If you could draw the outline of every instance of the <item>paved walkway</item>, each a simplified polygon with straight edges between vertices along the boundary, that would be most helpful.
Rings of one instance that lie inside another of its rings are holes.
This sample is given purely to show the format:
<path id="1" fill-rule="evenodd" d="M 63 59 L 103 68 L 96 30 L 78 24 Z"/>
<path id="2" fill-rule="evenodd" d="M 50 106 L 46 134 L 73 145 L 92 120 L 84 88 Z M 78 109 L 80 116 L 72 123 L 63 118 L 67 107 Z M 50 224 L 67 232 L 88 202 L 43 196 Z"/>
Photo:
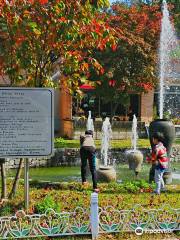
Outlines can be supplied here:
<path id="1" fill-rule="evenodd" d="M 172 173 L 172 177 L 173 179 L 177 179 L 180 180 L 180 173 Z"/>

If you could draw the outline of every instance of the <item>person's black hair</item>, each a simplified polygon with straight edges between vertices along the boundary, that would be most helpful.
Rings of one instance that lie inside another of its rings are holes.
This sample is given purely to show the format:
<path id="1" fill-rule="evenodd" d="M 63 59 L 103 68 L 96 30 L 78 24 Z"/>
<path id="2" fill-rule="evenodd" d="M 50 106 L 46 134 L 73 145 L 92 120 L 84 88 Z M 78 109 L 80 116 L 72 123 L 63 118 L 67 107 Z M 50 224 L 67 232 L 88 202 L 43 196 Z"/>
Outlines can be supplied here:
<path id="1" fill-rule="evenodd" d="M 90 135 L 94 136 L 93 135 L 93 131 L 91 130 L 87 130 L 86 129 L 85 134 Z"/>
<path id="2" fill-rule="evenodd" d="M 155 132 L 154 134 L 153 132 L 152 138 L 156 139 L 161 142 L 165 141 L 164 140 L 164 136 L 163 133 L 159 132 Z"/>

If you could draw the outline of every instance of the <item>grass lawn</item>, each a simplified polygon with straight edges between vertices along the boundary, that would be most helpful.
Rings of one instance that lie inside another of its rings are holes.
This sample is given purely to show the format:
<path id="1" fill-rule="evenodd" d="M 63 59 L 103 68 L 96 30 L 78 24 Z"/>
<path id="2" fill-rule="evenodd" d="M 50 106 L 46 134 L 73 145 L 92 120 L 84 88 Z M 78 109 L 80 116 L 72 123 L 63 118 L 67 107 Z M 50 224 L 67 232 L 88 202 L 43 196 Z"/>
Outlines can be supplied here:
<path id="1" fill-rule="evenodd" d="M 79 140 L 68 140 L 61 138 L 56 138 L 55 141 L 55 148 L 79 148 L 80 144 L 79 145 Z M 111 147 L 114 148 L 130 148 L 131 146 L 131 140 L 129 139 L 123 139 L 121 140 L 112 140 L 111 143 Z M 137 147 L 142 148 L 146 147 L 150 147 L 149 139 L 138 139 L 137 143 Z M 96 147 L 99 148 L 101 147 L 101 140 L 95 140 Z M 175 142 L 175 144 L 180 144 L 180 139 L 176 139 Z"/>
<path id="2" fill-rule="evenodd" d="M 80 146 L 79 140 L 68 140 L 60 138 L 56 138 L 55 141 L 55 148 L 79 148 Z M 130 148 L 131 146 L 131 140 L 129 139 L 124 139 L 122 140 L 112 140 L 111 143 L 111 147 L 114 148 Z M 137 147 L 150 147 L 150 144 L 148 139 L 138 139 L 137 145 L 139 146 Z M 101 140 L 95 140 L 96 147 L 99 148 L 101 147 Z"/>

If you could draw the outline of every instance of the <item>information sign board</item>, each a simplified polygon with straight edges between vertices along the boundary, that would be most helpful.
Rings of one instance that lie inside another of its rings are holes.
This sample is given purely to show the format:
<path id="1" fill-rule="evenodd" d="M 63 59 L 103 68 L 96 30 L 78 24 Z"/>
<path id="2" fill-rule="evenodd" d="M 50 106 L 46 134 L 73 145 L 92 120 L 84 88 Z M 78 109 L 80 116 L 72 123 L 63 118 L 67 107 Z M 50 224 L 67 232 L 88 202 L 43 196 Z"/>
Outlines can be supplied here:
<path id="1" fill-rule="evenodd" d="M 48 156 L 52 155 L 54 147 L 53 145 L 54 135 L 54 93 L 52 89 L 40 88 L 0 88 L 0 158 L 13 157 L 31 157 Z"/>

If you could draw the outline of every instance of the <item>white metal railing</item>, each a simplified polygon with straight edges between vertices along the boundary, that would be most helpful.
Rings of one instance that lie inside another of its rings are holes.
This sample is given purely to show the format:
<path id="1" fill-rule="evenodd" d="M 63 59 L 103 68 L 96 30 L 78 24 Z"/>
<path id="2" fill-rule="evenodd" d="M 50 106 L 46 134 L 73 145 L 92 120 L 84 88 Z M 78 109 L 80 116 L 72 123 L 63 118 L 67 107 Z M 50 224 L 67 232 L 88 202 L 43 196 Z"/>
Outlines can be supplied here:
<path id="1" fill-rule="evenodd" d="M 133 209 L 123 210 L 118 210 L 112 206 L 104 207 L 98 207 L 98 194 L 94 193 L 91 196 L 91 206 L 87 209 L 78 206 L 74 211 L 58 213 L 52 209 L 48 209 L 44 214 L 36 214 L 30 215 L 21 210 L 17 212 L 14 216 L 0 218 L 0 239 L 6 239 L 11 238 L 11 239 L 35 237 L 52 237 L 76 235 L 84 235 L 91 234 L 93 239 L 97 238 L 99 234 L 103 233 L 128 232 L 133 232 L 138 235 L 144 234 L 142 232 L 151 233 L 170 233 L 176 230 L 180 230 L 180 209 L 172 209 L 169 205 L 165 205 L 158 209 L 149 209 L 145 208 L 141 205 L 135 205 Z"/>

